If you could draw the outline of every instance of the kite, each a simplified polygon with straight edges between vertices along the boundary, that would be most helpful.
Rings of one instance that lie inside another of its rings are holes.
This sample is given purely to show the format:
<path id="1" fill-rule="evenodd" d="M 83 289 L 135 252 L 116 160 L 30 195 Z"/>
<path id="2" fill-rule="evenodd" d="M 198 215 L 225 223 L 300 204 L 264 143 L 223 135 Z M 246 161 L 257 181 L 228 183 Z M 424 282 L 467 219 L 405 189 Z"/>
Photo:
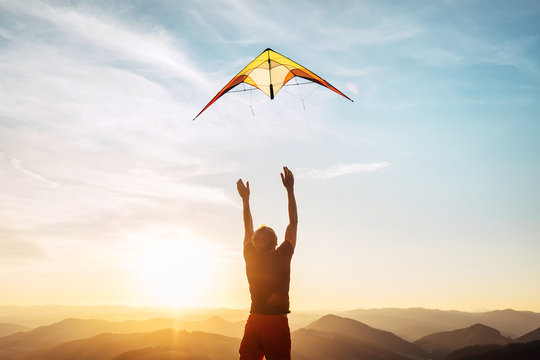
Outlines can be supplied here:
<path id="1" fill-rule="evenodd" d="M 293 78 L 297 77 L 305 79 L 325 87 L 333 91 L 351 101 L 354 101 L 348 97 L 329 83 L 309 70 L 290 59 L 276 52 L 269 48 L 267 48 L 243 69 L 227 84 L 217 94 L 200 112 L 193 120 L 194 120 L 218 99 L 238 85 L 244 83 L 251 85 L 260 90 L 272 99 L 286 83 Z"/>

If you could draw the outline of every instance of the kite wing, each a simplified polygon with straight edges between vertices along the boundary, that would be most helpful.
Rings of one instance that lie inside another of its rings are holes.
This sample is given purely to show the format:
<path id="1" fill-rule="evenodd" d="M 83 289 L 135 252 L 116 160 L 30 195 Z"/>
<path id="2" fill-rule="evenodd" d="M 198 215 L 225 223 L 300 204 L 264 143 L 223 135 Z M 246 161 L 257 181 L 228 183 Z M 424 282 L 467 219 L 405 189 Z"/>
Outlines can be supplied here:
<path id="1" fill-rule="evenodd" d="M 290 80 L 296 76 L 316 83 L 327 88 L 352 101 L 351 99 L 329 83 L 306 68 L 269 48 L 264 51 L 252 61 L 243 69 L 227 84 L 217 94 L 200 112 L 194 119 L 194 120 L 220 97 L 241 83 L 246 83 L 255 87 L 263 92 L 272 99 L 273 99 L 279 90 Z"/>

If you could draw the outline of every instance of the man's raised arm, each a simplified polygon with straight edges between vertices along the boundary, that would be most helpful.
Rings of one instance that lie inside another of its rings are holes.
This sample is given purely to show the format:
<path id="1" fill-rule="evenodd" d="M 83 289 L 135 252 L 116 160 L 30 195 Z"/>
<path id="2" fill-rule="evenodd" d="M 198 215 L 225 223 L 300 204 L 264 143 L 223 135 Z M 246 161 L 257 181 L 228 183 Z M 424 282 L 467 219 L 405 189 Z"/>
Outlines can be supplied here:
<path id="1" fill-rule="evenodd" d="M 243 245 L 245 246 L 252 241 L 253 233 L 254 233 L 253 228 L 253 224 L 252 217 L 250 209 L 249 200 L 250 193 L 249 184 L 247 181 L 245 186 L 243 182 L 240 178 L 237 182 L 237 188 L 238 192 L 242 199 L 243 205 L 243 216 L 245 232 L 244 241 Z"/>
<path id="2" fill-rule="evenodd" d="M 297 222 L 298 224 L 297 209 L 296 202 L 294 192 L 294 178 L 292 173 L 287 167 L 283 167 L 284 172 L 280 174 L 282 179 L 283 184 L 287 190 L 288 202 L 289 224 L 287 227 L 285 235 L 285 241 L 289 241 L 294 249 L 296 245 L 297 233 Z"/>

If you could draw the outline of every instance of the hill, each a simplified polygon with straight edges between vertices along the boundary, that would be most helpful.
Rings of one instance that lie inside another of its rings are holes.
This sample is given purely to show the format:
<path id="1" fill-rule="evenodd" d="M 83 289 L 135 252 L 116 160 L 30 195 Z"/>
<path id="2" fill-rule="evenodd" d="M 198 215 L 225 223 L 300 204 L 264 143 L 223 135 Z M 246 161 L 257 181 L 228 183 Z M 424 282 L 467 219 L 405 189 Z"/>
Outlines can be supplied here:
<path id="1" fill-rule="evenodd" d="M 512 340 L 504 336 L 497 330 L 481 324 L 475 324 L 475 325 L 462 329 L 451 331 L 435 333 L 424 337 L 414 342 L 414 344 L 420 347 L 429 353 L 433 358 L 442 359 L 448 354 L 458 349 L 468 346 L 474 345 L 497 344 L 507 344 Z"/>
<path id="2" fill-rule="evenodd" d="M 157 318 L 173 318 L 185 321 L 202 321 L 212 317 L 216 316 L 231 322 L 245 321 L 249 313 L 248 309 L 204 308 L 181 308 L 120 306 L 75 306 L 53 305 L 25 306 L 3 305 L 0 308 L 0 323 L 14 323 L 33 328 L 58 322 L 68 318 L 89 319 L 98 319 L 112 321 L 141 320 L 145 320 Z"/>
<path id="3" fill-rule="evenodd" d="M 514 340 L 515 342 L 520 343 L 525 343 L 537 340 L 540 340 L 540 328 L 537 329 L 532 331 Z"/>
<path id="4" fill-rule="evenodd" d="M 498 329 L 506 336 L 514 337 L 540 327 L 540 313 L 525 311 L 516 311 L 511 309 L 483 312 L 467 312 L 452 310 L 444 310 L 417 308 L 385 308 L 381 309 L 359 309 L 338 313 L 338 315 L 357 320 L 373 327 L 388 330 L 407 340 L 412 341 L 432 333 L 468 327 L 474 324 L 479 323 Z"/>
<path id="5" fill-rule="evenodd" d="M 514 338 L 523 333 L 531 331 L 540 327 L 540 314 L 530 311 L 517 311 L 510 309 L 500 310 L 479 313 L 475 313 L 473 317 L 474 317 L 477 323 L 481 323 L 500 330 L 505 335 Z"/>
<path id="6" fill-rule="evenodd" d="M 383 347 L 361 341 L 355 338 L 337 333 L 317 330 L 313 329 L 301 329 L 291 333 L 293 350 L 306 358 L 310 360 L 342 360 L 346 359 L 365 360 L 410 360 L 410 358 L 402 355 L 397 354 Z M 291 357 L 296 360 L 299 357 Z"/>
<path id="7" fill-rule="evenodd" d="M 23 331 L 27 331 L 31 329 L 27 327 L 22 325 L 10 323 L 0 323 L 0 337 L 1 337 L 19 332 Z"/>
<path id="8" fill-rule="evenodd" d="M 34 353 L 27 357 L 28 360 L 86 360 L 119 358 L 126 360 L 130 359 L 165 358 L 170 355 L 175 355 L 174 359 L 178 358 L 188 360 L 201 359 L 208 360 L 229 359 L 236 358 L 238 353 L 239 339 L 201 332 L 174 331 L 171 328 L 150 333 L 120 334 L 101 334 L 91 338 L 71 341 L 43 350 Z"/>
<path id="9" fill-rule="evenodd" d="M 171 319 L 153 319 L 141 321 L 131 321 L 111 322 L 103 320 L 92 320 L 68 319 L 46 326 L 42 326 L 26 332 L 21 332 L 0 338 L 0 359 L 4 360 L 19 359 L 31 352 L 68 341 L 86 338 L 104 333 L 126 333 L 148 332 L 170 328 L 178 330 L 203 331 L 220 334 L 240 337 L 243 331 L 243 323 L 231 323 L 219 318 L 214 317 L 203 321 L 188 322 Z"/>
<path id="10" fill-rule="evenodd" d="M 308 325 L 306 329 L 313 329 L 341 334 L 357 339 L 363 342 L 373 344 L 385 348 L 409 358 L 426 359 L 428 354 L 422 349 L 400 338 L 393 333 L 373 328 L 358 321 L 333 315 L 327 315 Z"/>
<path id="11" fill-rule="evenodd" d="M 455 351 L 449 354 L 446 359 L 449 360 L 531 360 L 540 359 L 540 339 L 532 342 L 506 345 L 481 345 L 466 347 Z"/>

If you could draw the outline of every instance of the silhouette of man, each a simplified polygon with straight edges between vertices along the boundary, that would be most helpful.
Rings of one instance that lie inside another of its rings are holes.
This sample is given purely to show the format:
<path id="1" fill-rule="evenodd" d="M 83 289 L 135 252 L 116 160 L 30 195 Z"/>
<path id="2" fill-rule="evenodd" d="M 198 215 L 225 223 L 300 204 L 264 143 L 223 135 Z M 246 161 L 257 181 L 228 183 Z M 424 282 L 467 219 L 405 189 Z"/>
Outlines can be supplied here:
<path id="1" fill-rule="evenodd" d="M 239 349 L 240 360 L 262 360 L 264 355 L 267 360 L 290 360 L 291 345 L 290 332 L 287 315 L 289 311 L 289 300 L 290 264 L 296 243 L 297 233 L 297 210 L 294 192 L 294 178 L 292 172 L 285 166 L 280 175 L 288 197 L 289 224 L 286 229 L 284 242 L 277 248 L 277 236 L 271 228 L 263 226 L 254 232 L 249 202 L 250 190 L 248 181 L 245 185 L 240 178 L 237 183 L 237 188 L 243 202 L 243 215 L 245 232 L 243 252 L 246 264 L 246 273 L 248 280 L 251 297 L 251 309 L 245 328 L 244 336 Z"/>

